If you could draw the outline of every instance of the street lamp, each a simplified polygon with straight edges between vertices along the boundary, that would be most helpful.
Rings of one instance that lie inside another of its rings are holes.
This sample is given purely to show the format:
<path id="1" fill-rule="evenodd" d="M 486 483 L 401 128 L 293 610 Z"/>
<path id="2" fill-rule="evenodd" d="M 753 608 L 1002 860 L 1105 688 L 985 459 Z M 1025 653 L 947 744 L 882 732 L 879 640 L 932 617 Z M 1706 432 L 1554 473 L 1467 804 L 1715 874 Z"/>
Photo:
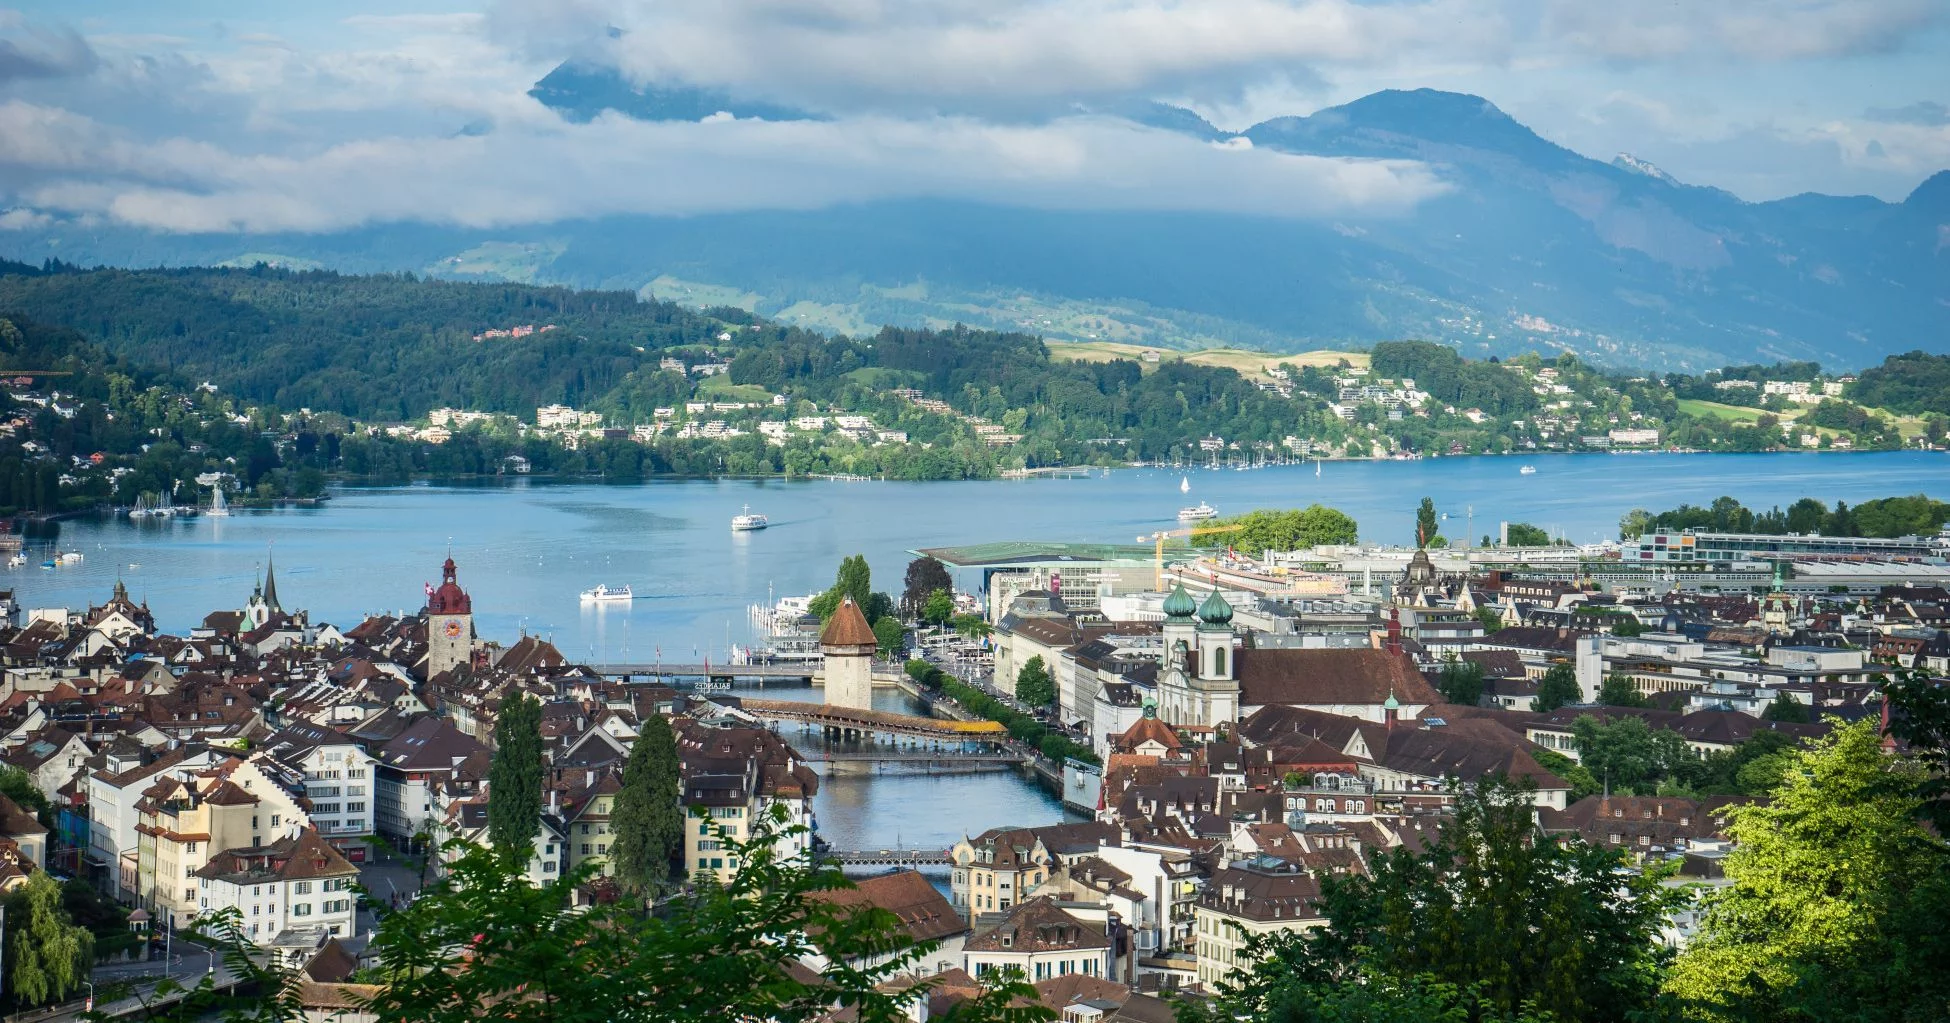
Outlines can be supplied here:
<path id="1" fill-rule="evenodd" d="M 95 998 L 95 986 L 92 980 L 84 981 L 88 989 L 87 997 L 85 997 L 83 1011 L 85 1013 L 93 1011 Z"/>

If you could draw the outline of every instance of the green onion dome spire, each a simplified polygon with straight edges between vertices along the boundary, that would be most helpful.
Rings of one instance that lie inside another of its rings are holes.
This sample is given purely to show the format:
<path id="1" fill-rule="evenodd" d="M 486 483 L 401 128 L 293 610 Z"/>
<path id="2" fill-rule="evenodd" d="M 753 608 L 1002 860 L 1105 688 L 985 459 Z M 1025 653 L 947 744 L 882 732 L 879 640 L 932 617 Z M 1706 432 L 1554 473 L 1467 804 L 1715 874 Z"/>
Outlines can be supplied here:
<path id="1" fill-rule="evenodd" d="M 1216 588 L 1208 596 L 1198 608 L 1197 613 L 1201 620 L 1209 625 L 1220 626 L 1229 624 L 1233 616 L 1233 608 Z"/>
<path id="2" fill-rule="evenodd" d="M 1169 619 L 1187 619 L 1197 613 L 1197 606 L 1180 582 L 1163 603 L 1163 611 Z"/>

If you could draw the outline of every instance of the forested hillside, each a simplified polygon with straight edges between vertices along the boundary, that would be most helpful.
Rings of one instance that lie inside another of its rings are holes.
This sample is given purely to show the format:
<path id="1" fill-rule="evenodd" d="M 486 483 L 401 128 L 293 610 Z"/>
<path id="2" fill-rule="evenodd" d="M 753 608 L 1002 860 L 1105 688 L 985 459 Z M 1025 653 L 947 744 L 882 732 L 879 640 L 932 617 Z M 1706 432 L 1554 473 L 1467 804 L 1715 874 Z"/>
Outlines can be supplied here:
<path id="1" fill-rule="evenodd" d="M 0 308 L 79 330 L 113 353 L 140 364 L 207 381 L 251 401 L 287 408 L 309 407 L 368 419 L 408 420 L 442 405 L 530 415 L 538 404 L 579 404 L 634 385 L 646 351 L 707 342 L 723 328 L 713 318 L 666 303 L 642 302 L 632 293 L 511 285 L 466 284 L 400 275 L 348 275 L 266 269 L 83 270 L 57 265 L 44 272 L 16 264 L 0 265 Z M 472 339 L 486 330 L 552 325 L 556 328 L 518 339 Z"/>
<path id="2" fill-rule="evenodd" d="M 1946 424 L 1937 380 L 1947 359 L 1899 355 L 1852 384 L 1808 362 L 1735 367 L 1699 375 L 1630 375 L 1602 370 L 1566 353 L 1471 361 L 1446 344 L 1400 340 L 1375 344 L 1365 369 L 1342 359 L 1253 359 L 1219 365 L 1136 348 L 1061 357 L 1035 335 L 982 330 L 885 328 L 867 337 L 830 337 L 761 320 L 738 308 L 694 310 L 618 292 L 270 269 L 88 270 L 0 263 L 0 316 L 10 321 L 5 368 L 43 371 L 14 385 L 15 432 L 0 442 L 0 507 L 42 510 L 196 492 L 195 478 L 222 474 L 244 499 L 273 500 L 319 493 L 327 474 L 379 479 L 528 472 L 638 479 L 654 475 L 855 473 L 912 479 L 975 478 L 1018 467 L 1586 450 L 1613 447 L 1748 451 L 1813 448 L 1881 449 L 1943 443 Z"/>

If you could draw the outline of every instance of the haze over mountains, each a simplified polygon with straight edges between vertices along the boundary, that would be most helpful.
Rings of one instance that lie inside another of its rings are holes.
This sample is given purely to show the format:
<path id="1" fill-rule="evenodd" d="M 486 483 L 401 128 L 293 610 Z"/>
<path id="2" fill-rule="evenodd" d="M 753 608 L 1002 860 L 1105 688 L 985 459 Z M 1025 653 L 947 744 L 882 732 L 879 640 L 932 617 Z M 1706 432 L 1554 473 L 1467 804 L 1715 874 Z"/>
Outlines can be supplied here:
<path id="1" fill-rule="evenodd" d="M 1123 131 L 1168 131 L 1211 143 L 1308 156 L 1412 161 L 1430 168 L 1441 187 L 1404 214 L 1310 219 L 1200 212 L 1044 209 L 916 197 L 798 210 L 659 217 L 630 215 L 481 231 L 400 223 L 319 234 L 168 234 L 61 223 L 0 238 L 1 256 L 139 265 L 271 261 L 355 271 L 408 270 L 445 276 L 636 288 L 691 304 L 740 304 L 796 324 L 857 333 L 877 325 L 957 322 L 1028 329 L 1056 338 L 1195 348 L 1225 343 L 1287 351 L 1413 336 L 1453 343 L 1473 357 L 1560 346 L 1606 364 L 1698 369 L 1728 363 L 1811 358 L 1833 368 L 1861 367 L 1894 352 L 1950 346 L 1950 172 L 1936 173 L 1902 202 L 1811 194 L 1753 204 L 1714 188 L 1686 184 L 1627 154 L 1604 162 L 1555 145 L 1475 95 L 1422 90 L 1381 92 L 1304 117 L 1275 118 L 1231 134 L 1186 110 L 1154 104 L 1086 111 Z M 727 115 L 777 121 L 814 116 L 695 89 L 637 89 L 609 71 L 566 64 L 538 83 L 533 95 L 566 119 L 696 120 Z"/>

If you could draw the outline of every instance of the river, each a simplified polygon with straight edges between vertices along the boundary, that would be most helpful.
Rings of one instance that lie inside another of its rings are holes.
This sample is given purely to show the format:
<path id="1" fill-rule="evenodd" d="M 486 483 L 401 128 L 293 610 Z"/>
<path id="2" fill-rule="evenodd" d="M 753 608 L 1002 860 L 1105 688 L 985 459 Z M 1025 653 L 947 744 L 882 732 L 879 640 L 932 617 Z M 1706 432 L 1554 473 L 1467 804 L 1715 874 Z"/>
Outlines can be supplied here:
<path id="1" fill-rule="evenodd" d="M 30 545 L 29 567 L 4 574 L 22 608 L 99 604 L 119 577 L 168 631 L 183 633 L 211 610 L 240 608 L 273 551 L 281 603 L 347 628 L 368 613 L 411 613 L 451 548 L 483 637 L 511 643 L 522 630 L 548 635 L 569 657 L 601 662 L 723 659 L 729 644 L 749 641 L 748 605 L 825 588 L 845 554 L 866 554 L 879 589 L 898 593 L 910 549 L 1012 539 L 1124 542 L 1175 523 L 1176 509 L 1203 499 L 1224 514 L 1321 502 L 1356 517 L 1364 540 L 1409 542 L 1418 499 L 1433 497 L 1452 536 L 1494 534 L 1499 520 L 1526 521 L 1583 542 L 1615 536 L 1620 514 L 1633 507 L 1660 509 L 1731 495 L 1759 509 L 1811 495 L 1832 503 L 1922 492 L 1950 499 L 1950 459 L 1937 452 L 1711 455 L 1645 454 L 1443 458 L 1409 462 L 1341 462 L 1243 471 L 1120 470 L 1083 479 L 917 483 L 698 479 L 617 486 L 520 480 L 473 485 L 338 489 L 324 506 L 149 523 L 103 517 L 63 522 L 57 546 L 84 554 L 83 564 L 50 570 L 38 567 L 53 546 Z M 993 825 L 1059 820 L 1057 801 L 1010 775 L 978 774 L 940 778 L 877 776 L 828 779 L 816 807 L 824 834 L 837 846 L 940 844 Z M 631 585 L 638 599 L 623 605 L 582 606 L 577 594 L 599 582 Z M 772 519 L 767 531 L 732 534 L 728 520 L 746 504 Z"/>

